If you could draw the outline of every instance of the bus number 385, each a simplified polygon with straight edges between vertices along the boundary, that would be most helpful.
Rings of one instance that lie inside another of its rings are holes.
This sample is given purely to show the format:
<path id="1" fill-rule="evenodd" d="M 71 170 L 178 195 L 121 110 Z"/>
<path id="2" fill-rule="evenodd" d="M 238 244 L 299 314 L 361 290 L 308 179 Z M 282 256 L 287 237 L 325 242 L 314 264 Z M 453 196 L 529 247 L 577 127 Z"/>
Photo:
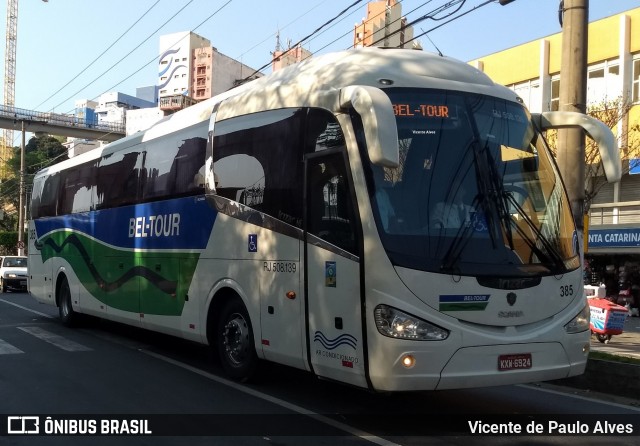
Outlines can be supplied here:
<path id="1" fill-rule="evenodd" d="M 573 287 L 573 285 L 564 285 L 560 287 L 560 296 L 562 297 L 573 296 L 574 292 Z"/>

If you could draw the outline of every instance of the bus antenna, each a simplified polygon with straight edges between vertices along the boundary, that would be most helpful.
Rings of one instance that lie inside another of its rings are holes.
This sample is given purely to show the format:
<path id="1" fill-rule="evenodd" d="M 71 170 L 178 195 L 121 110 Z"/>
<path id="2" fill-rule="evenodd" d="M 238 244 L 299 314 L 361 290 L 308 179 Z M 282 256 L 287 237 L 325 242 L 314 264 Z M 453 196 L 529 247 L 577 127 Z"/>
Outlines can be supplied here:
<path id="1" fill-rule="evenodd" d="M 423 32 L 425 31 L 421 28 L 420 28 L 421 30 L 427 38 L 437 51 L 439 55 L 439 56 L 444 57 L 443 53 L 442 53 L 433 41 L 429 36 L 427 32 Z"/>

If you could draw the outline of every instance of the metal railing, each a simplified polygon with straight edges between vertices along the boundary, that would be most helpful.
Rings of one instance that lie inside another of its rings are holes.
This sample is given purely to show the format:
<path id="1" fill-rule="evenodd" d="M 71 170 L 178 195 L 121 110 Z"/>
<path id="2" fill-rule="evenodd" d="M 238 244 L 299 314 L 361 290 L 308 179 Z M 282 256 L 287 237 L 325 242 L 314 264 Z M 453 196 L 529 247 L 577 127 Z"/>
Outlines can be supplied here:
<path id="1" fill-rule="evenodd" d="M 28 120 L 37 121 L 46 124 L 70 127 L 82 128 L 100 131 L 107 133 L 111 132 L 124 134 L 126 129 L 124 122 L 117 123 L 109 122 L 98 122 L 95 120 L 88 121 L 83 118 L 79 118 L 73 115 L 63 114 L 51 112 L 40 112 L 32 110 L 28 110 L 0 104 L 0 118 L 18 121 Z"/>

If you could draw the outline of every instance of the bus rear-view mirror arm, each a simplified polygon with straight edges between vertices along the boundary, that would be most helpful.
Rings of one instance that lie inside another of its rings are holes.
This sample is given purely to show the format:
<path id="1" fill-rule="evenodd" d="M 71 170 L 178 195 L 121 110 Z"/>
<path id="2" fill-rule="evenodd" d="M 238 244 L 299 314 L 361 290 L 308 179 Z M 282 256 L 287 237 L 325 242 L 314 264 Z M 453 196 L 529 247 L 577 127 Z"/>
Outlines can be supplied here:
<path id="1" fill-rule="evenodd" d="M 373 164 L 392 168 L 399 166 L 399 154 L 397 130 L 395 117 L 390 99 L 384 92 L 377 88 L 369 86 L 349 86 L 340 90 L 339 104 L 342 109 L 353 108 L 362 118 L 369 157 Z"/>
<path id="2" fill-rule="evenodd" d="M 550 129 L 573 127 L 581 127 L 598 145 L 604 171 L 608 182 L 612 183 L 620 181 L 622 172 L 620 155 L 612 130 L 599 120 L 582 113 L 565 111 L 552 111 L 554 112 L 532 113 L 532 119 L 537 126 L 543 131 Z"/>

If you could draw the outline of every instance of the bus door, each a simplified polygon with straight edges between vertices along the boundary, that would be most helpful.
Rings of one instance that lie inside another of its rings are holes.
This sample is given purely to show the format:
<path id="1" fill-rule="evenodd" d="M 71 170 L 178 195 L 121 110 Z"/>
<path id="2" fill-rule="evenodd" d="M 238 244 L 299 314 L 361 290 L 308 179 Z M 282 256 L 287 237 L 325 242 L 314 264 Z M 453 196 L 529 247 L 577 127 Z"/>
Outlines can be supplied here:
<path id="1" fill-rule="evenodd" d="M 361 303 L 359 242 L 356 227 L 356 212 L 346 155 L 342 150 L 327 150 L 307 155 L 306 161 L 305 192 L 305 286 L 307 305 L 307 320 L 309 359 L 316 375 L 366 387 Z"/>

